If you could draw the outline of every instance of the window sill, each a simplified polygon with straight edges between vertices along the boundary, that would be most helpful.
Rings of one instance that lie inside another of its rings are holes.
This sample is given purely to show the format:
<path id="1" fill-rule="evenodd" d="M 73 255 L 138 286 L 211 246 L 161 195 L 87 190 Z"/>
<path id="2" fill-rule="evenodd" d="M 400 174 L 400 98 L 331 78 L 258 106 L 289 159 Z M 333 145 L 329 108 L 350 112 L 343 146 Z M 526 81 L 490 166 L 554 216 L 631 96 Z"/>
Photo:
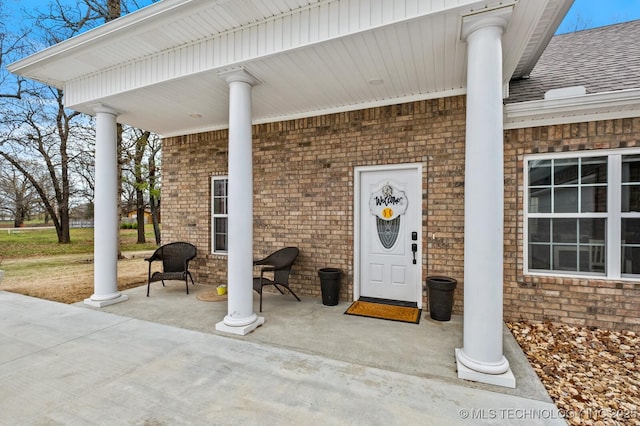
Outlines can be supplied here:
<path id="1" fill-rule="evenodd" d="M 617 277 L 609 277 L 605 275 L 593 273 L 594 274 L 577 274 L 569 272 L 568 273 L 564 273 L 557 271 L 546 271 L 542 272 L 528 271 L 524 271 L 524 277 L 542 277 L 559 278 L 601 281 L 610 281 L 627 282 L 640 280 L 640 275 L 634 275 L 632 276 L 628 275 Z"/>

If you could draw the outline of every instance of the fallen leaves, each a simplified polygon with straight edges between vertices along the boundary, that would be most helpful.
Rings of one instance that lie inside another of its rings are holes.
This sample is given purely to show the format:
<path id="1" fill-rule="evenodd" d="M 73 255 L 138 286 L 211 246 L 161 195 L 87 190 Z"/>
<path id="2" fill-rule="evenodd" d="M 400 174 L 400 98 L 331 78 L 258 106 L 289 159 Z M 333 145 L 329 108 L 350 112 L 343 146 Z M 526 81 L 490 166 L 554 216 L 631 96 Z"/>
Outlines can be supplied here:
<path id="1" fill-rule="evenodd" d="M 603 329 L 580 327 L 551 323 L 512 322 L 507 324 L 552 398 L 569 423 L 573 425 L 640 425 L 640 339 L 637 334 L 631 331 L 616 332 Z"/>

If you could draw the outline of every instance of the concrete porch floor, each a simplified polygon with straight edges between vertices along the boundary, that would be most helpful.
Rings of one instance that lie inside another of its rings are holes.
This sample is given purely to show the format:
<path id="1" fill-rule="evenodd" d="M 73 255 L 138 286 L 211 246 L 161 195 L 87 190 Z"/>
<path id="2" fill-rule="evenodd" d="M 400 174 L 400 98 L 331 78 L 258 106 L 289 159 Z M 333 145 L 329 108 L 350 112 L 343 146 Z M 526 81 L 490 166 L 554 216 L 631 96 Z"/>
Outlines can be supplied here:
<path id="1" fill-rule="evenodd" d="M 83 304 L 65 305 L 0 291 L 0 342 L 3 348 L 0 358 L 0 423 L 20 421 L 27 424 L 304 424 L 407 424 L 408 420 L 426 424 L 566 424 L 507 328 L 504 329 L 504 351 L 518 383 L 515 390 L 457 379 L 454 349 L 462 346 L 462 318 L 454 316 L 450 322 L 433 321 L 424 311 L 419 325 L 344 315 L 349 303 L 325 307 L 319 299 L 303 298 L 299 303 L 290 295 L 264 294 L 263 313 L 265 324 L 245 337 L 215 332 L 215 324 L 226 315 L 226 302 L 199 301 L 197 294 L 216 290 L 210 286 L 190 285 L 190 295 L 185 294 L 184 282 L 168 282 L 166 287 L 154 284 L 148 299 L 145 286 L 126 291 L 129 301 L 97 309 Z M 258 307 L 257 294 L 253 306 Z"/>
<path id="2" fill-rule="evenodd" d="M 344 315 L 351 302 L 343 302 L 335 306 L 325 306 L 320 299 L 301 297 L 302 302 L 297 302 L 293 296 L 265 292 L 263 296 L 263 312 L 259 313 L 259 296 L 254 292 L 254 311 L 265 318 L 265 324 L 246 336 L 237 336 L 215 331 L 215 324 L 223 319 L 227 312 L 227 302 L 205 302 L 198 300 L 197 294 L 215 291 L 213 287 L 189 284 L 190 295 L 186 294 L 184 283 L 172 281 L 163 288 L 159 282 L 151 285 L 150 297 L 146 298 L 146 286 L 126 291 L 129 301 L 101 308 L 102 311 L 186 329 L 269 345 L 371 367 L 379 368 L 421 377 L 436 378 L 461 382 L 457 377 L 455 355 L 455 348 L 462 347 L 462 316 L 452 316 L 452 321 L 444 322 L 432 320 L 428 312 L 422 311 L 420 324 L 410 324 L 348 315 Z M 511 389 L 462 381 L 467 386 L 493 390 L 497 392 L 551 401 L 546 391 L 510 332 L 505 325 L 504 330 L 504 349 L 517 381 L 517 389 Z"/>

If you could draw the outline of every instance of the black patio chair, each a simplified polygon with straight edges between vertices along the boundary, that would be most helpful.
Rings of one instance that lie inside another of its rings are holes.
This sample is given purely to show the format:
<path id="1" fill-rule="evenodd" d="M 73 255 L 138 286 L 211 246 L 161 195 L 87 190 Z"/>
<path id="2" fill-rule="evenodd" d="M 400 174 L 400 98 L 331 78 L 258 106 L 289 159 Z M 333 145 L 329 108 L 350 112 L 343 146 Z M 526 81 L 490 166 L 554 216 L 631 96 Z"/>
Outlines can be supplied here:
<path id="1" fill-rule="evenodd" d="M 295 247 L 287 247 L 277 251 L 262 259 L 254 261 L 254 265 L 263 265 L 260 271 L 260 277 L 253 277 L 253 288 L 260 296 L 260 312 L 262 312 L 262 294 L 264 286 L 273 285 L 281 294 L 285 294 L 282 288 L 286 288 L 298 301 L 301 301 L 289 286 L 289 277 L 292 266 L 299 253 L 299 249 Z M 264 276 L 265 272 L 273 272 L 273 279 Z"/>
<path id="2" fill-rule="evenodd" d="M 196 257 L 197 251 L 195 246 L 186 242 L 173 242 L 162 246 L 156 249 L 152 256 L 145 259 L 149 264 L 147 297 L 149 297 L 150 284 L 153 282 L 161 281 L 163 286 L 165 286 L 164 280 L 184 280 L 187 294 L 189 294 L 187 277 L 191 279 L 192 285 L 195 285 L 194 281 L 191 274 L 188 269 L 190 261 Z M 163 266 L 161 271 L 157 271 L 151 274 L 151 269 L 153 261 L 161 261 Z"/>

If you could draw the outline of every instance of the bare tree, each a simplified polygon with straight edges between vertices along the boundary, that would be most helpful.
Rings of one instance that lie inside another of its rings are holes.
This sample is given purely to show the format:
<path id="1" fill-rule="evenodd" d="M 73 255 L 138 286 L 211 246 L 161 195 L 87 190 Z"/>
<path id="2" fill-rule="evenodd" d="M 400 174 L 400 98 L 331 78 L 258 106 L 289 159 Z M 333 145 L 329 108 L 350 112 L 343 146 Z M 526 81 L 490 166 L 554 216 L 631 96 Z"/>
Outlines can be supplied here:
<path id="1" fill-rule="evenodd" d="M 24 79 L 8 73 L 5 67 L 6 63 L 17 57 L 21 56 L 26 50 L 26 32 L 19 35 L 8 32 L 6 27 L 0 19 L 0 99 L 20 99 L 24 90 Z"/>
<path id="2" fill-rule="evenodd" d="M 6 68 L 2 66 L 0 77 L 0 91 L 3 102 L 0 123 L 0 157 L 11 165 L 11 169 L 20 173 L 24 182 L 34 189 L 48 214 L 53 220 L 60 244 L 70 242 L 68 212 L 68 202 L 70 193 L 68 170 L 69 156 L 67 150 L 70 122 L 78 113 L 64 111 L 62 104 L 62 92 L 16 77 L 6 72 Z M 8 33 L 5 25 L 0 25 L 0 52 L 0 66 L 36 50 L 27 43 L 27 33 L 17 36 Z M 41 162 L 51 181 L 42 180 L 41 173 L 37 173 L 38 168 L 30 167 L 35 162 Z M 50 188 L 54 189 L 55 197 L 50 198 Z M 15 222 L 20 223 L 22 219 L 19 212 Z M 32 33 L 28 33 L 30 41 L 36 37 Z"/>
<path id="3" fill-rule="evenodd" d="M 95 122 L 92 120 L 90 125 L 82 129 L 87 133 L 78 138 L 85 143 L 77 146 L 72 172 L 77 177 L 76 192 L 76 196 L 85 203 L 90 204 L 94 204 L 95 190 Z"/>
<path id="4" fill-rule="evenodd" d="M 71 37 L 79 33 L 116 19 L 140 8 L 140 3 L 135 0 L 76 0 L 75 4 L 68 1 L 56 0 L 49 3 L 48 10 L 35 12 L 31 17 L 43 28 L 53 36 L 50 41 L 56 43 Z"/>
<path id="5" fill-rule="evenodd" d="M 579 13 L 577 13 L 573 15 L 568 19 L 565 19 L 565 22 L 563 22 L 557 33 L 570 33 L 579 31 L 587 29 L 593 27 L 591 19 L 586 19 Z"/>
<path id="6" fill-rule="evenodd" d="M 152 218 L 155 240 L 156 244 L 160 246 L 161 238 L 159 223 L 159 210 L 160 191 L 159 187 L 160 175 L 156 157 L 160 153 L 161 147 L 161 140 L 158 136 L 150 139 L 149 147 L 150 149 L 148 161 L 148 169 L 149 175 L 148 179 L 149 185 L 149 202 Z"/>
<path id="7" fill-rule="evenodd" d="M 5 112 L 11 109 L 11 103 L 20 100 L 25 92 L 25 80 L 7 72 L 5 64 L 24 54 L 26 50 L 26 31 L 17 35 L 8 31 L 6 26 L 2 8 L 2 2 L 0 1 L 0 132 L 0 149 L 6 142 L 7 128 L 1 124 L 5 121 Z M 22 225 L 31 207 L 32 188 L 28 180 L 19 174 L 16 168 L 6 161 L 2 164 L 0 160 L 0 211 L 13 217 L 15 227 Z"/>
<path id="8" fill-rule="evenodd" d="M 145 207 L 144 190 L 147 184 L 147 179 L 144 175 L 142 162 L 148 143 L 150 132 L 144 131 L 137 139 L 135 144 L 134 163 L 133 173 L 135 181 L 136 204 L 137 218 L 137 244 L 145 244 Z"/>
<path id="9" fill-rule="evenodd" d="M 122 181 L 125 187 L 123 200 L 128 200 L 128 205 L 136 210 L 138 234 L 138 243 L 146 243 L 144 232 L 146 205 L 150 208 L 154 229 L 156 243 L 159 244 L 160 237 L 159 220 L 159 178 L 158 155 L 161 149 L 161 141 L 158 136 L 150 132 L 132 128 L 127 128 L 123 134 L 123 176 Z"/>
<path id="10" fill-rule="evenodd" d="M 70 203 L 73 197 L 80 194 L 92 202 L 94 185 L 92 148 L 94 139 L 88 129 L 91 120 L 79 113 L 64 108 L 62 91 L 22 80 L 2 74 L 0 82 L 12 83 L 0 86 L 0 92 L 13 103 L 7 107 L 0 121 L 0 155 L 25 177 L 36 190 L 46 211 L 56 227 L 59 242 L 66 243 L 70 241 L 69 227 Z M 37 11 L 32 17 L 36 24 L 34 32 L 49 44 L 58 43 L 87 29 L 117 18 L 123 14 L 140 7 L 135 0 L 78 0 L 75 5 L 56 0 L 50 3 L 47 12 Z M 9 43 L 3 35 L 0 39 L 0 65 L 8 53 L 17 54 L 24 46 L 16 41 Z M 36 159 L 42 163 L 47 173 L 45 181 L 40 180 L 24 164 L 25 159 Z M 118 146 L 122 145 L 122 126 L 118 125 Z M 75 184 L 79 184 L 81 191 L 75 193 Z M 120 154 L 125 151 L 120 147 Z M 77 177 L 75 183 L 72 175 Z"/>
<path id="11" fill-rule="evenodd" d="M 140 7 L 136 0 L 78 0 L 75 9 L 57 0 L 54 4 L 55 13 L 50 13 L 49 19 L 65 34 L 69 37 L 84 29 L 119 18 L 121 14 L 125 14 Z M 134 142 L 126 145 L 127 138 L 123 133 L 123 126 L 118 125 L 117 131 L 118 145 L 118 176 L 121 176 L 118 194 L 118 212 L 122 213 L 122 198 L 125 191 L 122 185 L 124 181 L 123 177 L 123 166 L 130 156 L 134 161 L 132 168 L 135 181 L 134 185 L 135 191 L 135 200 L 138 222 L 138 243 L 145 243 L 144 226 L 144 217 L 145 205 L 143 192 L 146 182 L 142 172 L 142 163 L 150 133 L 145 131 L 140 131 L 133 130 L 130 134 L 138 135 L 128 140 Z M 85 175 L 84 181 L 89 184 L 92 180 Z M 133 154 L 129 154 L 129 146 L 133 150 Z"/>
<path id="12" fill-rule="evenodd" d="M 37 206 L 38 197 L 33 187 L 23 174 L 19 172 L 8 164 L 3 164 L 0 161 L 0 209 L 3 213 L 3 216 L 10 215 L 13 219 L 14 227 L 21 227 Z"/>
<path id="13" fill-rule="evenodd" d="M 38 91 L 35 87 L 31 91 L 38 96 L 31 95 L 14 104 L 11 111 L 5 115 L 5 125 L 8 130 L 0 147 L 0 155 L 5 159 L 28 180 L 37 192 L 56 229 L 59 243 L 70 243 L 69 207 L 71 192 L 70 167 L 73 157 L 71 146 L 74 130 L 77 125 L 74 120 L 80 113 L 66 110 L 63 105 L 63 95 L 61 90 L 41 86 Z M 43 180 L 26 167 L 25 159 L 40 160 L 46 171 L 47 179 Z M 48 187 L 52 188 L 55 195 L 52 201 L 47 191 Z"/>

